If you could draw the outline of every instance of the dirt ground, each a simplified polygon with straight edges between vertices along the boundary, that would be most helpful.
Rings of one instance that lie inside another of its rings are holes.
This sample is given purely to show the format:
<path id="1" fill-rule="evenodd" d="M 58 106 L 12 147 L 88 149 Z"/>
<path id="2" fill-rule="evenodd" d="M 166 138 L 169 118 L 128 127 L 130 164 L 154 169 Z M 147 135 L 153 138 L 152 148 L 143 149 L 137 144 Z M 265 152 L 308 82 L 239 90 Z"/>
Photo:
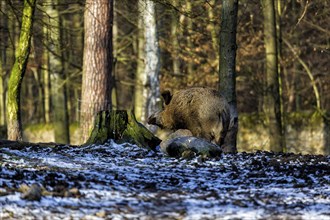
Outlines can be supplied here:
<path id="1" fill-rule="evenodd" d="M 80 148 L 66 146 L 52 147 L 29 147 L 22 149 L 14 147 L 0 147 L 0 219 L 190 219 L 330 219 L 330 156 L 289 154 L 264 152 L 228 154 L 212 159 L 197 157 L 189 160 L 165 157 L 161 152 L 153 152 L 127 144 L 118 145 L 110 141 L 103 145 L 93 145 Z"/>

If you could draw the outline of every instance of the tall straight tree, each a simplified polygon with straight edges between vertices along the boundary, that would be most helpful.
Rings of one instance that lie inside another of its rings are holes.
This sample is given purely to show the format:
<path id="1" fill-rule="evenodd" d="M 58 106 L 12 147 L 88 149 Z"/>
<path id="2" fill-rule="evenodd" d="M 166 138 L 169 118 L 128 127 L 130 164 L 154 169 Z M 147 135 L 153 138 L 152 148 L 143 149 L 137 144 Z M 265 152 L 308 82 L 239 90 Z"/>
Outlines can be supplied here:
<path id="1" fill-rule="evenodd" d="M 283 151 L 282 128 L 282 123 L 280 97 L 279 83 L 278 64 L 277 43 L 276 32 L 276 26 L 275 9 L 274 0 L 262 0 L 262 7 L 264 18 L 264 42 L 266 54 L 266 82 L 264 104 L 264 110 L 266 119 L 266 123 L 269 129 L 269 141 L 270 147 L 269 149 L 275 152 L 279 152 Z"/>
<path id="2" fill-rule="evenodd" d="M 3 63 L 4 63 L 1 56 L 0 61 L 0 126 L 4 126 L 5 124 L 5 117 L 6 113 L 5 108 L 5 95 L 4 82 L 5 76 L 3 68 Z"/>
<path id="3" fill-rule="evenodd" d="M 47 40 L 49 46 L 49 50 L 47 50 L 48 56 L 46 56 L 48 65 L 48 70 L 50 75 L 51 89 L 51 100 L 52 106 L 51 110 L 52 119 L 54 127 L 55 141 L 58 143 L 70 143 L 69 134 L 69 124 L 67 102 L 65 83 L 65 75 L 63 69 L 63 63 L 61 57 L 61 41 L 60 20 L 58 8 L 56 8 L 58 4 L 58 0 L 56 0 L 46 6 L 47 18 L 45 22 L 48 26 L 46 34 Z"/>
<path id="4" fill-rule="evenodd" d="M 6 72 L 7 72 L 5 68 L 6 60 L 6 48 L 7 46 L 0 48 L 0 55 L 1 53 L 0 60 L 0 126 L 4 126 L 5 124 L 6 113 L 5 108 L 5 91 L 4 84 L 6 76 Z M 0 21 L 0 24 L 3 29 L 7 29 L 8 27 L 8 20 L 6 16 L 3 16 Z M 2 11 L 6 11 L 6 5 L 5 1 L 1 1 L 0 6 L 0 10 Z M 9 38 L 7 33 L 4 33 L 7 35 L 3 36 L 3 39 L 7 39 Z"/>
<path id="5" fill-rule="evenodd" d="M 236 58 L 236 49 L 237 47 L 236 42 L 237 22 L 238 4 L 238 0 L 222 0 L 221 26 L 220 33 L 220 64 L 219 77 L 220 81 L 219 85 L 219 89 L 229 102 L 231 118 L 230 127 L 225 139 L 224 143 L 224 147 L 225 151 L 230 152 L 236 152 L 237 150 L 238 116 L 236 94 L 236 72 L 235 68 Z"/>
<path id="6" fill-rule="evenodd" d="M 94 122 L 94 116 L 98 111 L 111 109 L 112 106 L 111 99 L 112 59 L 113 61 L 112 50 L 112 36 L 113 14 L 113 0 L 100 0 L 96 1 L 92 0 L 86 0 L 85 8 L 84 21 L 85 34 L 84 39 L 83 71 L 82 87 L 81 110 L 80 115 L 81 113 L 80 123 L 82 134 L 82 142 L 85 142 L 88 138 L 90 134 L 90 129 Z"/>
<path id="7" fill-rule="evenodd" d="M 30 51 L 31 41 L 33 22 L 33 18 L 36 4 L 36 0 L 24 0 L 24 5 L 22 19 L 21 29 L 18 47 L 13 68 L 12 68 L 8 84 L 7 112 L 7 120 L 8 140 L 22 140 L 23 133 L 22 129 L 21 118 L 20 94 L 22 81 L 25 73 L 28 59 Z"/>
<path id="8" fill-rule="evenodd" d="M 160 99 L 159 84 L 159 77 L 158 79 L 160 65 L 159 60 L 159 49 L 158 44 L 156 23 L 155 12 L 155 5 L 153 1 L 149 0 L 139 0 L 139 7 L 141 15 L 139 25 L 140 23 L 140 31 L 144 34 L 139 36 L 139 58 L 138 69 L 136 77 L 135 98 L 135 114 L 138 120 L 146 124 L 147 117 L 153 112 L 157 110 Z"/>

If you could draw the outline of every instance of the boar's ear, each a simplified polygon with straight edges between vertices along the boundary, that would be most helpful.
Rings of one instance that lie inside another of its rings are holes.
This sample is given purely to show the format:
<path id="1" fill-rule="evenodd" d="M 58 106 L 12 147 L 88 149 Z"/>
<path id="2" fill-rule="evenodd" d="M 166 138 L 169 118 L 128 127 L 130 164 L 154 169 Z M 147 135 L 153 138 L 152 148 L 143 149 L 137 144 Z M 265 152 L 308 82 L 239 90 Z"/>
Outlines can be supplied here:
<path id="1" fill-rule="evenodd" d="M 166 106 L 167 105 L 170 103 L 170 102 L 172 98 L 172 95 L 170 91 L 166 90 L 160 94 L 162 95 L 162 96 L 164 100 Z"/>

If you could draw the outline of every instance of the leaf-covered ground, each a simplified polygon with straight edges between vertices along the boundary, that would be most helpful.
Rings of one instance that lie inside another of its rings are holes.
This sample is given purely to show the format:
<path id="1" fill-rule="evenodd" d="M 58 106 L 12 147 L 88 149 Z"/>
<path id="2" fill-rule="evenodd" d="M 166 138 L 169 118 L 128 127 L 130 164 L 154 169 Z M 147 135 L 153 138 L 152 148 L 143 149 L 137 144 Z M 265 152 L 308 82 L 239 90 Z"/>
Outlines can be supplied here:
<path id="1" fill-rule="evenodd" d="M 121 145 L 110 142 L 103 145 L 93 145 L 81 148 L 65 147 L 29 147 L 22 150 L 0 147 L 0 219 L 189 219 L 330 219 L 330 156 L 283 154 L 275 154 L 267 152 L 241 153 L 234 155 L 223 155 L 219 158 L 205 159 L 199 157 L 189 160 L 169 158 L 158 152 L 152 152 L 127 144 Z M 25 197 L 27 189 L 36 182 L 42 192 L 41 198 L 29 200 Z"/>

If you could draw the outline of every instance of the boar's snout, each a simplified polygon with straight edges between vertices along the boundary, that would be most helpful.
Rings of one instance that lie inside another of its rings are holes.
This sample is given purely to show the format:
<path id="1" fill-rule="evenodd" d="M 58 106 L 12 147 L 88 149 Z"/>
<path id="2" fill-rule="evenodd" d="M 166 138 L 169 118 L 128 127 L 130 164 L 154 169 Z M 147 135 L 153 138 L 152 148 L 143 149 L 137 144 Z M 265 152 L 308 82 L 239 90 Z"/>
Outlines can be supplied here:
<path id="1" fill-rule="evenodd" d="M 156 118 L 154 114 L 152 114 L 152 115 L 148 117 L 147 122 L 149 124 L 155 124 L 156 122 Z"/>
<path id="2" fill-rule="evenodd" d="M 148 117 L 147 122 L 148 124 L 155 125 L 161 128 L 163 128 L 163 126 L 160 119 L 160 112 L 155 112 L 157 113 L 154 113 Z"/>

